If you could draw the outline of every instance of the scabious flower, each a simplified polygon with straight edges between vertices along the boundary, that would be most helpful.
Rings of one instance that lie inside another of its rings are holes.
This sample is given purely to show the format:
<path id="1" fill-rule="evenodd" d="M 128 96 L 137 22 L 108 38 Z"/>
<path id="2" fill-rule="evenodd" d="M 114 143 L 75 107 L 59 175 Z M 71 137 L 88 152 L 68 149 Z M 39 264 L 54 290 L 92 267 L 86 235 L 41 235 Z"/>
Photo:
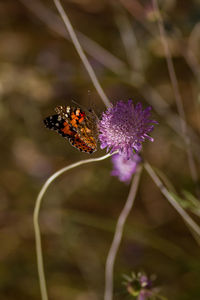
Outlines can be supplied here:
<path id="1" fill-rule="evenodd" d="M 141 300 L 160 299 L 159 296 L 158 291 L 159 290 L 154 287 L 153 286 L 153 280 L 149 278 L 148 278 L 146 274 L 142 272 L 140 272 L 136 274 L 132 272 L 131 276 L 124 275 L 125 280 L 127 280 L 124 283 L 126 287 L 129 294 L 135 298 L 133 299 Z"/>
<path id="2" fill-rule="evenodd" d="M 129 183 L 130 180 L 133 174 L 136 172 L 138 164 L 141 162 L 141 157 L 137 154 L 132 154 L 129 160 L 127 157 L 123 155 L 116 154 L 112 156 L 113 169 L 111 173 L 111 175 L 116 176 L 118 177 L 120 181 L 124 182 Z"/>
<path id="3" fill-rule="evenodd" d="M 149 299 L 149 297 L 153 296 L 154 292 L 153 293 L 152 280 L 150 280 L 145 274 L 141 274 L 137 277 L 139 277 L 139 281 L 141 286 L 141 288 L 140 292 L 138 296 L 138 300 L 144 300 Z"/>
<path id="4" fill-rule="evenodd" d="M 133 104 L 132 100 L 128 100 L 128 102 L 119 101 L 115 106 L 110 107 L 107 111 L 103 113 L 102 118 L 99 123 L 99 131 L 100 133 L 99 138 L 101 145 L 102 150 L 107 147 L 107 151 L 111 149 L 111 153 L 118 150 L 119 154 L 123 154 L 128 160 L 130 158 L 134 150 L 136 153 L 140 151 L 143 143 L 146 138 L 153 142 L 153 138 L 148 135 L 153 129 L 155 124 L 158 122 L 150 119 L 150 113 L 151 107 L 147 107 L 143 111 L 141 103 Z"/>

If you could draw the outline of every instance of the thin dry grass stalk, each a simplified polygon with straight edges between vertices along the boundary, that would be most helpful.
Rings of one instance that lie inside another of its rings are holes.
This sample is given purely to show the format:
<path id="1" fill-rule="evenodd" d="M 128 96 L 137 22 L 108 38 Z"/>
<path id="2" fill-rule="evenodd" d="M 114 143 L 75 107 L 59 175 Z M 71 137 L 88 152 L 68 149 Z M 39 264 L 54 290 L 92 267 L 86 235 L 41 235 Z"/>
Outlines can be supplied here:
<path id="1" fill-rule="evenodd" d="M 127 199 L 118 219 L 113 240 L 107 257 L 105 271 L 105 287 L 104 300 L 112 300 L 113 298 L 113 277 L 114 265 L 116 258 L 117 253 L 121 242 L 124 229 L 125 223 L 130 212 L 133 206 L 135 198 L 138 188 L 140 180 L 142 170 L 142 166 L 140 166 L 137 171 L 137 172 L 134 176 L 130 190 Z"/>

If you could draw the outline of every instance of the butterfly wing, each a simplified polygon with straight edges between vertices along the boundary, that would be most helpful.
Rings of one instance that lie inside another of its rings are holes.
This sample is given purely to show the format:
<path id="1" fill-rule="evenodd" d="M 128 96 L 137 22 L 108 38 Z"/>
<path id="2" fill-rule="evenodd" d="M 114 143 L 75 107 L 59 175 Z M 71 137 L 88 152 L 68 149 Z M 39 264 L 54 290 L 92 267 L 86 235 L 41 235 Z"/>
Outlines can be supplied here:
<path id="1" fill-rule="evenodd" d="M 89 148 L 93 149 L 93 152 L 97 150 L 97 138 L 98 134 L 97 125 L 98 118 L 97 117 L 93 111 L 84 111 L 80 108 L 67 106 L 59 106 L 55 109 L 58 114 L 70 124 L 72 128 L 78 135 L 81 141 L 85 143 Z"/>
<path id="2" fill-rule="evenodd" d="M 97 150 L 89 146 L 81 139 L 80 138 L 78 134 L 77 134 L 74 136 L 69 138 L 69 141 L 72 146 L 76 148 L 80 151 L 83 152 L 90 153 L 90 154 L 96 151 Z"/>
<path id="3" fill-rule="evenodd" d="M 57 114 L 58 115 L 54 115 L 47 117 L 48 118 L 44 119 L 44 123 L 47 129 L 53 130 L 57 132 L 64 137 L 69 138 L 72 136 L 74 136 L 76 133 L 68 123 Z"/>
<path id="4" fill-rule="evenodd" d="M 60 117 L 60 115 L 56 114 L 58 115 L 54 115 L 47 117 L 48 118 L 44 119 L 44 123 L 47 129 L 53 130 L 57 132 L 65 138 L 67 138 L 72 146 L 83 152 L 89 153 L 93 153 L 95 151 L 92 147 L 88 146 L 84 141 L 83 142 L 77 133 L 78 132 L 74 131 L 72 126 L 65 120 Z"/>

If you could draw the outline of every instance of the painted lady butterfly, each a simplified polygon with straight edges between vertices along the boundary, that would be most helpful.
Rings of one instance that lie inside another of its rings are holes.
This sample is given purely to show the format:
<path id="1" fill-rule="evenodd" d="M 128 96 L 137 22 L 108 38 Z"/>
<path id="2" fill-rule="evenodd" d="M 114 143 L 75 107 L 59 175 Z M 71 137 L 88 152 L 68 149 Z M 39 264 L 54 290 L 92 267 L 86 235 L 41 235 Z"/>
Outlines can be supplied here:
<path id="1" fill-rule="evenodd" d="M 56 131 L 64 137 L 68 139 L 71 145 L 83 152 L 90 153 L 94 153 L 97 149 L 97 140 L 98 134 L 97 123 L 98 119 L 93 111 L 88 111 L 86 112 L 81 109 L 76 107 L 66 106 L 59 106 L 55 108 L 56 114 L 48 117 L 44 120 L 45 126 L 50 129 Z"/>

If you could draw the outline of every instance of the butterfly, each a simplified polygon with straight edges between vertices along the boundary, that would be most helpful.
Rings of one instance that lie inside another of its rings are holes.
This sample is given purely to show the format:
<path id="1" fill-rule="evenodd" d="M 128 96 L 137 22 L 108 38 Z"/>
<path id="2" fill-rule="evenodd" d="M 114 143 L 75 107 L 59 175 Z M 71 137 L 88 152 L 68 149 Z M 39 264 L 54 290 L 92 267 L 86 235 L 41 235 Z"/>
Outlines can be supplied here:
<path id="1" fill-rule="evenodd" d="M 57 132 L 65 138 L 69 140 L 70 144 L 82 152 L 91 153 L 95 152 L 97 149 L 98 129 L 97 125 L 98 123 L 98 119 L 95 113 L 91 110 L 85 111 L 78 107 L 70 106 L 58 106 L 55 108 L 56 114 L 52 115 L 44 119 L 44 123 L 47 128 L 53 130 Z"/>

